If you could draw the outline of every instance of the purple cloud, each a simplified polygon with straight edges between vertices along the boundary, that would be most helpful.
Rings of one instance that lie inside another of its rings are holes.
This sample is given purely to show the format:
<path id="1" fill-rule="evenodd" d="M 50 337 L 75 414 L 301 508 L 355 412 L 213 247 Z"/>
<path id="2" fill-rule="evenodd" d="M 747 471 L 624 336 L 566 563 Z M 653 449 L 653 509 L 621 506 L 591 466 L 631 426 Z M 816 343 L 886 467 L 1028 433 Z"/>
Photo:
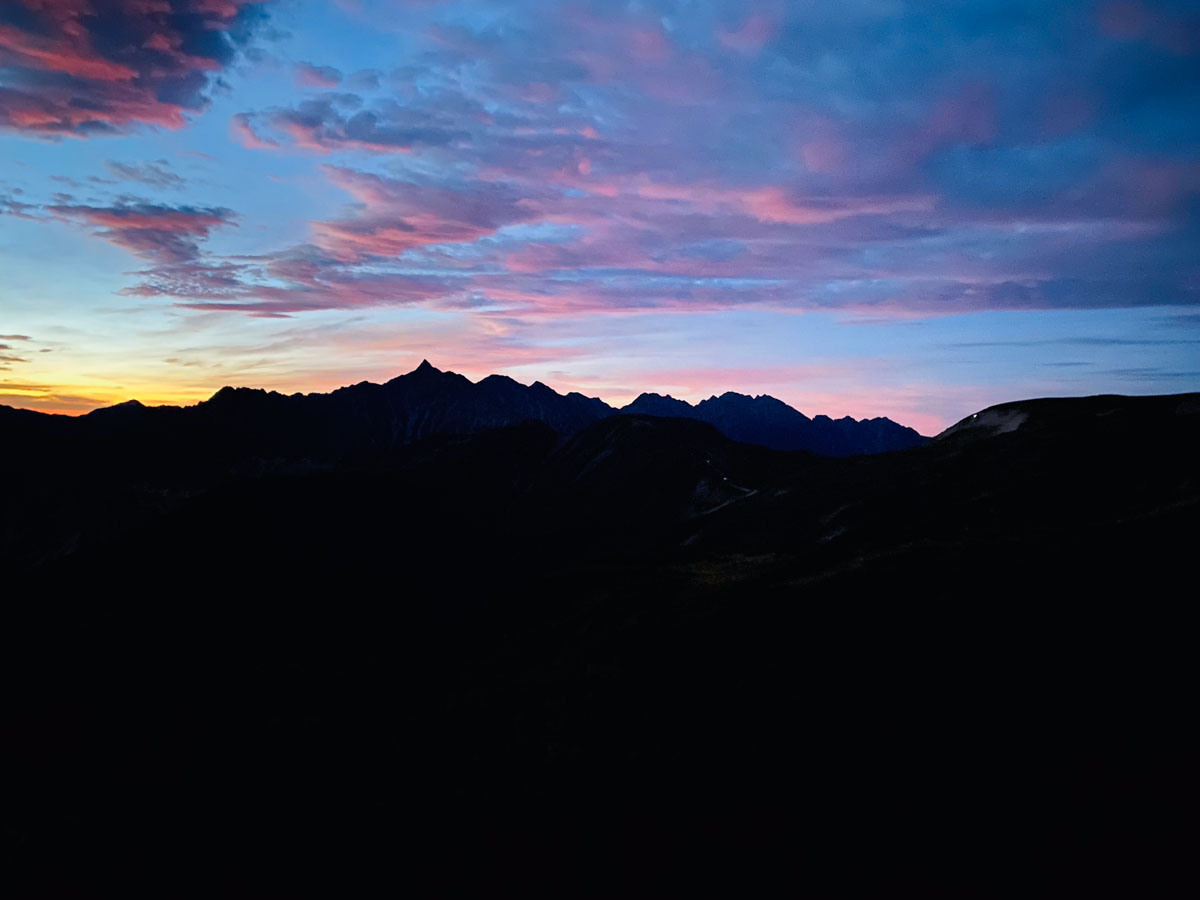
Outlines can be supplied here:
<path id="1" fill-rule="evenodd" d="M 330 66 L 318 66 L 305 62 L 301 62 L 296 65 L 296 80 L 299 85 L 307 87 L 315 87 L 330 88 L 338 86 L 342 82 L 343 76 L 339 70 Z"/>
<path id="2" fill-rule="evenodd" d="M 147 259 L 169 263 L 180 263 L 195 260 L 199 255 L 199 242 L 207 238 L 213 229 L 234 224 L 235 214 L 230 209 L 163 205 L 139 202 L 103 207 L 80 205 L 55 205 L 46 207 L 47 211 L 62 218 L 91 226 L 99 237 Z"/>
<path id="3" fill-rule="evenodd" d="M 105 162 L 105 166 L 116 179 L 140 183 L 152 187 L 177 190 L 184 188 L 185 180 L 171 170 L 167 159 L 138 164 L 134 163 L 128 164 L 110 160 Z"/>
<path id="4" fill-rule="evenodd" d="M 475 182 L 453 187 L 444 187 L 397 180 L 345 168 L 326 167 L 326 172 L 332 183 L 343 189 L 358 201 L 363 212 L 353 218 L 314 223 L 315 242 L 337 258 L 351 260 L 366 257 L 396 257 L 412 249 L 434 244 L 468 243 L 496 233 L 502 226 L 538 219 L 538 211 L 521 192 L 503 183 Z"/>
<path id="5" fill-rule="evenodd" d="M 354 94 L 330 93 L 303 101 L 294 106 L 273 108 L 261 113 L 238 113 L 233 118 L 232 128 L 244 145 L 253 148 L 277 148 L 284 144 L 300 149 L 324 153 L 345 150 L 363 150 L 386 153 L 407 153 L 418 147 L 442 147 L 469 138 L 468 132 L 457 127 L 435 109 L 416 109 L 391 101 L 384 101 L 362 110 L 362 98 Z"/>
<path id="6" fill-rule="evenodd" d="M 770 1 L 750 4 L 715 2 L 688 9 L 654 1 L 631 7 L 597 2 L 513 4 L 499 17 L 472 14 L 482 6 L 470 2 L 399 9 L 410 43 L 403 64 L 388 73 L 299 64 L 295 75 L 308 87 L 349 86 L 370 94 L 321 90 L 233 115 L 230 130 L 247 147 L 337 159 L 321 171 L 354 205 L 309 222 L 303 244 L 256 251 L 255 257 L 201 258 L 199 244 L 209 232 L 100 226 L 102 235 L 157 263 L 130 292 L 264 315 L 328 307 L 418 303 L 481 310 L 486 314 L 759 306 L 919 315 L 998 309 L 1047 309 L 1196 303 L 1200 275 L 1194 262 L 1200 171 L 1195 156 L 1200 70 L 1186 40 L 1167 47 L 1163 23 L 1188 36 L 1196 22 L 1170 4 L 1021 4 L 1006 14 L 989 2 L 932 12 L 922 4 L 853 2 L 839 10 Z M 37 212 L 10 201 L 12 215 Z"/>
<path id="7" fill-rule="evenodd" d="M 142 123 L 180 129 L 189 114 L 206 108 L 214 76 L 233 61 L 261 17 L 260 5 L 242 0 L 174 0 L 170 3 L 147 3 L 140 0 L 107 0 L 96 7 L 81 0 L 47 3 L 36 0 L 13 0 L 0 14 L 0 127 L 48 137 L 68 135 L 77 137 L 124 132 Z"/>

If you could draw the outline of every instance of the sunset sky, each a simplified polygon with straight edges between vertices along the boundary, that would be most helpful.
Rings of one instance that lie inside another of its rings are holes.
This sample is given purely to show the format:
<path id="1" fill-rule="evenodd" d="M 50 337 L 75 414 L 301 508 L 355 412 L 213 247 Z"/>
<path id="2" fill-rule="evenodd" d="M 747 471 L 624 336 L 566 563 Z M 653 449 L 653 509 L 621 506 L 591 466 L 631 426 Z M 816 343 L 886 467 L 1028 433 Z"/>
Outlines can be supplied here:
<path id="1" fill-rule="evenodd" d="M 424 359 L 477 379 L 494 371 L 623 404 L 645 389 L 694 400 L 727 390 L 775 395 L 809 414 L 888 416 L 928 434 L 987 404 L 1039 395 L 1200 391 L 1200 6 L 1195 2 L 800 0 L 794 2 L 293 0 L 8 0 L 0 5 L 0 404 L 74 413 L 119 401 L 196 403 L 227 383 L 305 392 L 400 375 Z"/>

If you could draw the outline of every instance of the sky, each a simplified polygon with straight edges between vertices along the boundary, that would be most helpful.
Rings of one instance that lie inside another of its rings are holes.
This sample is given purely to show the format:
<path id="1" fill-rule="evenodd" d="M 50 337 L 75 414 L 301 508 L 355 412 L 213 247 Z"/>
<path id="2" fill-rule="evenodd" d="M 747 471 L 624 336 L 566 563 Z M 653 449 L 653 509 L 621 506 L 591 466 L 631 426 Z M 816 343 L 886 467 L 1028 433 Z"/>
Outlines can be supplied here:
<path id="1" fill-rule="evenodd" d="M 748 0 L 462 0 L 8 0 L 0 6 L 0 404 L 73 414 L 135 397 L 147 403 L 196 403 L 228 384 L 307 392 L 390 378 L 429 361 L 476 379 L 495 372 L 624 404 L 647 389 L 693 401 L 728 390 L 776 396 L 809 414 L 887 416 L 930 434 L 989 404 L 1033 396 L 1200 391 L 1200 5 L 1193 0 L 973 0 Z"/>

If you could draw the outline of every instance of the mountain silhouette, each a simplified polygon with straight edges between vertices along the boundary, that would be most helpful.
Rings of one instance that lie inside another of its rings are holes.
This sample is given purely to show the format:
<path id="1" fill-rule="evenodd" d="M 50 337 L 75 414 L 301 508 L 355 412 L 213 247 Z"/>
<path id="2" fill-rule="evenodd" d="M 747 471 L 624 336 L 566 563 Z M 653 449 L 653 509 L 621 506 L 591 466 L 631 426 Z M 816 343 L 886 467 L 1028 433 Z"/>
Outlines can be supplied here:
<path id="1" fill-rule="evenodd" d="M 192 872 L 195 895 L 334 895 L 384 869 L 434 879 L 425 896 L 620 896 L 631 882 L 654 896 L 779 896 L 801 882 L 810 896 L 1015 896 L 1038 884 L 1074 897 L 1174 896 L 1191 871 L 1200 746 L 1185 715 L 1200 674 L 1194 649 L 1193 556 L 1200 511 L 1200 395 L 1032 399 L 986 408 L 908 451 L 833 458 L 739 442 L 661 398 L 638 398 L 672 414 L 606 413 L 592 401 L 494 377 L 478 383 L 425 366 L 392 382 L 303 397 L 229 388 L 193 408 L 116 406 L 76 419 L 0 408 L 0 463 L 11 476 L 0 499 L 0 550 L 5 586 L 0 652 L 10 701 L 0 710 L 3 759 L 13 773 L 0 821 L 21 896 L 117 895 L 134 880 Z M 788 415 L 760 397 L 708 404 L 740 422 Z"/>
<path id="2" fill-rule="evenodd" d="M 364 382 L 323 393 L 285 395 L 260 389 L 223 387 L 207 400 L 190 407 L 147 407 L 135 400 L 94 411 L 73 421 L 63 417 L 48 417 L 34 426 L 31 415 L 8 410 L 7 419 L 32 434 L 42 433 L 94 445 L 98 453 L 124 442 L 131 455 L 128 464 L 153 467 L 167 457 L 177 465 L 190 457 L 198 467 L 222 469 L 240 461 L 251 466 L 287 462 L 331 463 L 366 453 L 385 451 L 438 435 L 466 435 L 532 421 L 541 422 L 565 437 L 618 412 L 603 401 L 574 392 L 562 395 L 540 382 L 526 386 L 506 376 L 491 375 L 476 383 L 459 374 L 440 370 L 424 360 L 418 368 L 382 384 Z M 811 419 L 772 398 L 727 394 L 693 406 L 665 397 L 657 404 L 646 394 L 619 412 L 692 418 L 710 423 L 735 440 L 783 450 L 806 450 L 820 455 L 843 456 L 899 450 L 919 445 L 924 440 L 913 430 L 884 419 L 834 421 L 822 416 Z"/>
<path id="3" fill-rule="evenodd" d="M 803 450 L 823 456 L 850 456 L 907 449 L 921 445 L 926 440 L 914 430 L 882 417 L 858 421 L 848 416 L 837 420 L 822 415 L 811 418 L 775 398 L 764 395 L 754 397 L 732 392 L 705 399 L 694 406 L 671 397 L 644 393 L 620 411 L 624 413 L 691 418 L 709 423 L 731 439 L 779 450 Z"/>

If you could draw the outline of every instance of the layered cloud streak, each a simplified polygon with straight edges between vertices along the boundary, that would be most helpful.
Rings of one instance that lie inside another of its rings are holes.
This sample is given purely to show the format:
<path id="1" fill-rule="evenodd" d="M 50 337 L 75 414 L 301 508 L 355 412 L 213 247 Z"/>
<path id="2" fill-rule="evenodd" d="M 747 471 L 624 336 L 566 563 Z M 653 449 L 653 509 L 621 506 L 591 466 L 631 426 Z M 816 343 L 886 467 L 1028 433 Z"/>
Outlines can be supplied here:
<path id="1" fill-rule="evenodd" d="M 0 128 L 45 136 L 86 136 L 124 132 L 143 124 L 180 128 L 189 114 L 202 110 L 209 104 L 211 87 L 249 39 L 253 26 L 261 19 L 261 6 L 244 0 L 64 0 L 8 0 L 0 10 Z"/>
<path id="2" fill-rule="evenodd" d="M 144 264 L 124 293 L 200 309 L 285 317 L 316 310 L 416 305 L 492 318 L 759 308 L 901 318 L 1006 310 L 1195 306 L 1200 292 L 1200 18 L 1187 2 L 1063 2 L 891 3 L 675 2 L 371 3 L 363 0 L 342 25 L 398 34 L 393 55 L 362 60 L 312 55 L 278 68 L 286 88 L 232 108 L 228 131 L 257 162 L 284 160 L 304 189 L 340 200 L 303 223 L 303 238 L 237 248 L 258 221 L 205 199 L 0 197 L 0 212 L 69 222 L 131 253 Z M 0 124 L 21 134 L 90 136 L 152 126 L 179 127 L 203 107 L 264 16 L 263 7 L 234 0 L 99 0 L 49 4 L 20 0 L 0 15 Z M 132 161 L 108 164 L 109 175 L 163 191 L 185 191 L 185 181 L 162 166 Z"/>

